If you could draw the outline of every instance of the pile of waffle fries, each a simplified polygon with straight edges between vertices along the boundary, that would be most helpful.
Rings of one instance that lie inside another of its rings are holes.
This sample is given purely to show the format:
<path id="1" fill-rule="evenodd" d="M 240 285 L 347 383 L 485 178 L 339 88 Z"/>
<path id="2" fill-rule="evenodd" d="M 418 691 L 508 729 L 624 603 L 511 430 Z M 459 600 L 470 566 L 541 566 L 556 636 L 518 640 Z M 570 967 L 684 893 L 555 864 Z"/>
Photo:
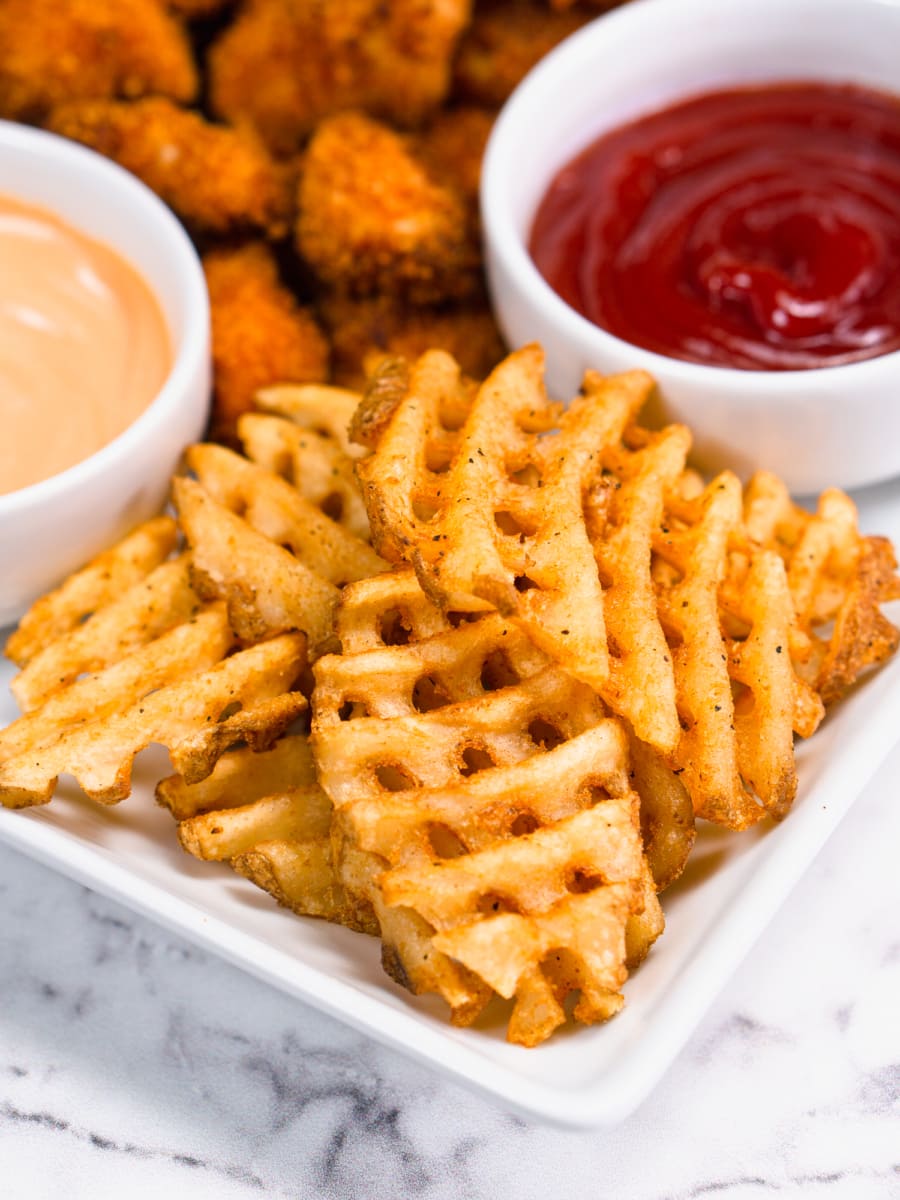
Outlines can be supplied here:
<path id="1" fill-rule="evenodd" d="M 546 398 L 541 350 L 533 345 L 510 355 L 479 385 L 442 351 L 382 363 L 363 396 L 319 385 L 267 389 L 237 427 L 243 455 L 216 445 L 193 446 L 172 492 L 177 515 L 147 522 L 33 606 L 6 647 L 20 669 L 12 687 L 24 715 L 0 733 L 0 800 L 12 808 L 47 803 L 61 774 L 73 775 L 89 798 L 110 805 L 129 795 L 133 757 L 152 741 L 168 747 L 176 775 L 158 782 L 157 799 L 172 812 L 183 848 L 200 859 L 225 862 L 298 914 L 319 917 L 380 938 L 385 971 L 410 991 L 442 996 L 455 1024 L 470 1025 L 496 995 L 510 1002 L 508 1037 L 535 1046 L 572 1016 L 585 1024 L 605 1020 L 621 1009 L 626 973 L 643 959 L 665 926 L 658 894 L 681 874 L 694 840 L 696 816 L 738 831 L 789 811 L 797 788 L 793 739 L 808 736 L 860 675 L 896 651 L 899 636 L 879 607 L 900 594 L 891 544 L 859 533 L 850 498 L 829 490 L 812 513 L 795 506 L 777 478 L 761 472 L 744 488 L 729 471 L 706 483 L 686 466 L 691 434 L 680 425 L 652 431 L 638 422 L 653 381 L 640 371 L 605 379 L 591 372 L 568 407 Z"/>

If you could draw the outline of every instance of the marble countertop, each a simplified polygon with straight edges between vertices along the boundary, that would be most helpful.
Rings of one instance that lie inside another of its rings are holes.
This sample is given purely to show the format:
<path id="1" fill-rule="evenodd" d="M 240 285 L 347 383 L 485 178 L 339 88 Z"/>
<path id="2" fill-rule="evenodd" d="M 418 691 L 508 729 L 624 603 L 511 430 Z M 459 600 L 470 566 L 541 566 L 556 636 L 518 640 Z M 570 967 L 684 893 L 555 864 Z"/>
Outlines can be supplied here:
<path id="1" fill-rule="evenodd" d="M 559 1195 L 576 1200 L 755 1200 L 772 1195 L 782 1200 L 888 1200 L 900 1196 L 900 831 L 900 749 L 880 770 L 649 1100 L 627 1122 L 610 1132 L 563 1133 L 509 1115 L 173 936 L 129 911 L 0 845 L 0 1195 L 5 1200 L 167 1196 L 235 1200 L 259 1196 L 351 1200 L 542 1198 Z"/>

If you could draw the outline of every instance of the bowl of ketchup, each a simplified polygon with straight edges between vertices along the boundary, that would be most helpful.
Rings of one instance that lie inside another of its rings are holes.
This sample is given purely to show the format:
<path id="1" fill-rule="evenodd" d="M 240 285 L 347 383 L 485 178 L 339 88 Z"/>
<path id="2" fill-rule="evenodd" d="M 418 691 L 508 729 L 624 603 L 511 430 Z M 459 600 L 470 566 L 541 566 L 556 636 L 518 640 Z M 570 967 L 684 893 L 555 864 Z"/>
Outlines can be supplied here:
<path id="1" fill-rule="evenodd" d="M 167 207 L 138 180 L 100 155 L 51 134 L 0 121 L 0 504 L 0 627 L 19 616 L 32 601 L 139 522 L 159 512 L 185 445 L 201 436 L 208 417 L 210 361 L 208 300 L 201 265 L 186 233 Z"/>
<path id="2" fill-rule="evenodd" d="M 833 484 L 854 488 L 900 474 L 900 83 L 894 49 L 900 42 L 900 5 L 881 0 L 636 0 L 570 37 L 530 74 L 511 98 L 495 126 L 482 171 L 482 207 L 489 281 L 501 328 L 510 344 L 541 340 L 547 352 L 549 390 L 563 398 L 575 394 L 585 368 L 611 372 L 643 366 L 658 380 L 660 418 L 685 421 L 696 431 L 695 460 L 708 470 L 729 466 L 744 475 L 765 464 L 801 494 Z"/>

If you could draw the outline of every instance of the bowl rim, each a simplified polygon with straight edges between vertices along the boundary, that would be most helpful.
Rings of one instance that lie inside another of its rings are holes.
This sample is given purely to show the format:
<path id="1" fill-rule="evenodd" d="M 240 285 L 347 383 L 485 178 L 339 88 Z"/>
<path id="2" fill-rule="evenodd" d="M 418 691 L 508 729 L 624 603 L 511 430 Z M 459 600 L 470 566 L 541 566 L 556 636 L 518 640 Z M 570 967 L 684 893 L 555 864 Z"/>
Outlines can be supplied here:
<path id="1" fill-rule="evenodd" d="M 506 207 L 506 185 L 516 148 L 527 131 L 524 119 L 536 106 L 553 115 L 554 104 L 535 105 L 534 97 L 565 94 L 560 84 L 571 86 L 571 68 L 589 55 L 593 69 L 601 70 L 603 36 L 614 30 L 634 28 L 635 33 L 658 11 L 672 12 L 700 7 L 703 0 L 632 0 L 628 5 L 598 16 L 558 44 L 525 75 L 504 104 L 491 131 L 484 155 L 479 193 L 479 205 L 487 258 L 498 257 L 518 292 L 531 298 L 533 307 L 541 309 L 542 320 L 569 341 L 592 342 L 599 354 L 604 350 L 634 356 L 633 368 L 644 368 L 660 379 L 689 383 L 700 378 L 706 384 L 731 388 L 733 402 L 753 406 L 760 401 L 759 388 L 764 387 L 781 398 L 825 387 L 851 390 L 854 384 L 864 387 L 873 376 L 881 379 L 886 371 L 900 371 L 900 349 L 856 362 L 785 371 L 728 367 L 676 358 L 630 343 L 589 320 L 558 295 L 538 270 L 527 248 L 527 235 L 520 235 Z M 873 10 L 895 7 L 897 0 L 816 0 L 816 4 L 848 9 L 858 18 L 864 4 Z M 758 15 L 758 0 L 716 0 L 717 5 L 730 7 Z M 769 0 L 779 11 L 793 3 L 808 8 L 813 0 Z M 665 103 L 677 103 L 710 89 L 680 91 Z M 537 204 L 545 193 L 557 169 L 548 171 Z M 590 50 L 599 38 L 602 47 Z M 603 128 L 592 136 L 603 136 Z M 816 76 L 805 77 L 815 83 Z"/>
<path id="2" fill-rule="evenodd" d="M 93 150 L 52 133 L 0 119 L 0 147 L 36 151 L 57 161 L 76 187 L 78 176 L 88 171 L 100 177 L 111 193 L 111 203 L 131 208 L 137 221 L 155 222 L 166 242 L 185 297 L 185 315 L 180 327 L 180 343 L 176 349 L 168 319 L 167 323 L 174 353 L 171 365 L 163 384 L 140 415 L 118 435 L 88 457 L 47 478 L 0 496 L 0 519 L 11 518 L 55 500 L 71 490 L 75 491 L 134 451 L 169 422 L 182 406 L 193 381 L 205 370 L 209 351 L 209 299 L 200 259 L 186 231 L 171 209 L 147 186 L 128 171 Z M 144 280 L 165 316 L 164 308 L 155 290 L 127 255 L 115 250 Z M 75 230 L 79 225 L 56 211 Z M 3 188 L 5 193 L 18 200 L 19 194 Z M 54 212 L 52 204 L 41 204 L 46 211 Z"/>

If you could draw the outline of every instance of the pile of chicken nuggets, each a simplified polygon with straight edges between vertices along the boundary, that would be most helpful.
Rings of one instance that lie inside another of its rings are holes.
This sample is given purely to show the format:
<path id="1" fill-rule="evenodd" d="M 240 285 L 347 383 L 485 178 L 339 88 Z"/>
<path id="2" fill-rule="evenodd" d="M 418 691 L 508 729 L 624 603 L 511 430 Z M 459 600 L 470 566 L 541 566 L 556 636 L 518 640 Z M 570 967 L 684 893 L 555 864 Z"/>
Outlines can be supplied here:
<path id="1" fill-rule="evenodd" d="M 212 301 L 215 383 L 213 437 L 235 445 L 236 420 L 259 388 L 279 381 L 361 387 L 368 366 L 382 353 L 417 355 L 434 346 L 451 352 L 471 376 L 483 377 L 502 355 L 501 341 L 485 296 L 476 198 L 482 154 L 496 111 L 527 70 L 560 40 L 613 3 L 585 0 L 578 7 L 562 0 L 242 0 L 0 0 L 0 117 L 39 125 L 98 150 L 138 176 L 167 202 L 188 228 L 203 257 Z"/>

